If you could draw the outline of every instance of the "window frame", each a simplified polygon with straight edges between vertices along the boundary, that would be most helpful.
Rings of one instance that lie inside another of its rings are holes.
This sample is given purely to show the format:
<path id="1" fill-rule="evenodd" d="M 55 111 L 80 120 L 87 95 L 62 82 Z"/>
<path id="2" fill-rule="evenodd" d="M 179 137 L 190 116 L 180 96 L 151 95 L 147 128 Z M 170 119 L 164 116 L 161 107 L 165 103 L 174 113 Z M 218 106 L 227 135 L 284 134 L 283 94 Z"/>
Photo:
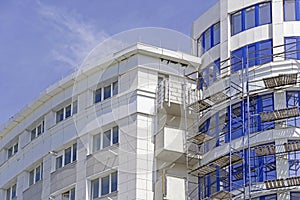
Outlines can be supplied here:
<path id="1" fill-rule="evenodd" d="M 239 10 L 234 12 L 230 15 L 231 29 L 231 36 L 233 36 L 247 30 L 249 30 L 256 27 L 272 23 L 272 2 L 270 1 L 266 1 L 268 2 L 264 2 L 252 5 Z M 268 15 L 269 20 L 267 21 L 261 21 L 262 17 L 260 15 L 262 14 L 261 9 L 263 4 L 264 5 L 268 6 L 269 10 Z M 247 26 L 247 10 L 250 10 L 248 9 L 253 9 L 254 18 L 252 23 L 251 26 Z"/>
<path id="2" fill-rule="evenodd" d="M 62 200 L 74 200 L 76 199 L 75 192 L 75 187 L 61 194 L 61 196 Z M 65 199 L 64 195 L 70 195 L 66 198 L 68 199 Z"/>
<path id="3" fill-rule="evenodd" d="M 118 86 L 118 80 L 117 80 L 115 81 L 114 81 L 109 84 L 107 84 L 101 87 L 98 87 L 93 93 L 94 97 L 93 98 L 93 103 L 96 104 L 98 103 L 106 100 L 112 98 L 112 97 L 117 95 L 119 91 Z M 109 96 L 106 96 L 106 91 L 104 90 L 107 88 L 109 88 L 109 94 L 107 94 Z"/>
<path id="4" fill-rule="evenodd" d="M 18 142 L 16 142 L 14 143 L 7 148 L 7 159 L 10 159 L 12 157 L 18 152 L 19 148 Z"/>
<path id="5" fill-rule="evenodd" d="M 28 182 L 29 187 L 35 184 L 43 179 L 43 163 L 41 163 L 35 167 L 30 171 L 28 173 L 29 177 L 28 175 Z M 38 171 L 39 168 L 39 173 L 37 173 Z M 34 176 L 31 176 L 32 175 Z"/>
<path id="6" fill-rule="evenodd" d="M 118 191 L 118 171 L 115 171 L 111 173 L 100 177 L 92 180 L 90 182 L 90 196 L 91 200 L 92 200 L 108 196 L 113 193 Z M 103 188 L 103 180 L 105 179 L 109 180 L 108 181 L 107 185 L 109 190 L 104 193 Z M 115 181 L 113 181 L 113 178 L 115 178 Z M 97 189 L 96 191 L 94 190 Z"/>
<path id="7" fill-rule="evenodd" d="M 218 21 L 202 32 L 200 36 L 197 40 L 197 55 L 200 56 L 215 46 L 219 44 L 220 44 L 221 36 L 221 26 L 220 21 Z M 219 27 L 216 29 L 214 28 Z"/>
<path id="8" fill-rule="evenodd" d="M 56 124 L 57 124 L 62 121 L 71 117 L 75 114 L 77 114 L 78 108 L 78 101 L 76 100 L 72 102 L 63 107 L 55 112 L 55 120 Z"/>
<path id="9" fill-rule="evenodd" d="M 249 68 L 254 66 L 261 65 L 266 63 L 273 62 L 273 40 L 271 39 L 266 39 L 268 40 L 257 41 L 259 42 L 249 44 L 239 48 L 232 51 L 231 52 L 231 73 L 234 73 L 238 71 L 247 67 L 247 62 Z M 265 45 L 268 44 L 270 48 L 264 48 L 263 46 Z M 261 52 L 267 52 L 265 51 L 269 51 L 266 56 Z M 254 51 L 253 50 L 249 51 L 249 49 L 252 49 L 253 47 Z M 252 56 L 250 55 L 254 55 L 254 57 Z"/>
<path id="10" fill-rule="evenodd" d="M 11 200 L 15 198 L 16 196 L 17 198 L 17 183 L 16 183 L 12 185 L 7 189 L 6 190 L 5 195 L 5 199 L 7 200 Z"/>
<path id="11" fill-rule="evenodd" d="M 75 162 L 77 159 L 77 142 L 73 144 L 62 150 L 55 158 L 55 171 L 59 169 L 64 168 L 64 166 L 68 165 Z M 67 158 L 66 154 L 66 150 L 67 150 L 70 149 L 70 154 L 68 162 L 66 164 L 66 158 Z"/>
<path id="12" fill-rule="evenodd" d="M 36 125 L 33 129 L 31 129 L 30 133 L 30 137 L 31 141 L 32 141 L 41 135 L 45 132 L 45 122 L 43 119 L 41 122 Z M 40 128 L 41 126 L 40 130 L 41 129 L 39 133 L 39 126 Z"/>
<path id="13" fill-rule="evenodd" d="M 102 150 L 103 149 L 108 148 L 115 145 L 119 144 L 119 137 L 120 131 L 118 126 L 113 126 L 113 127 L 103 132 L 101 132 L 97 134 L 92 135 L 92 153 L 94 153 Z M 108 142 L 110 143 L 105 146 L 104 144 L 105 138 L 105 134 L 109 134 Z"/>

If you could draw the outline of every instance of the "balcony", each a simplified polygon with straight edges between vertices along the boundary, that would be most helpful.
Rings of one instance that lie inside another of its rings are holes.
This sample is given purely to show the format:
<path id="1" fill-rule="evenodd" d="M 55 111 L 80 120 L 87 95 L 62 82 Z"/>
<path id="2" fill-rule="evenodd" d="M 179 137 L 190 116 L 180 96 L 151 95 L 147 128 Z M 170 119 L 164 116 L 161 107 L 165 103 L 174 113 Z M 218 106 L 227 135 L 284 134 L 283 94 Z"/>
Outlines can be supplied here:
<path id="1" fill-rule="evenodd" d="M 155 139 L 156 149 L 156 153 L 155 155 L 160 159 L 165 161 L 169 161 L 171 162 L 177 160 L 175 159 L 181 157 L 184 152 L 184 131 L 182 130 L 172 128 L 164 127 L 164 129 L 156 135 L 156 141 Z"/>

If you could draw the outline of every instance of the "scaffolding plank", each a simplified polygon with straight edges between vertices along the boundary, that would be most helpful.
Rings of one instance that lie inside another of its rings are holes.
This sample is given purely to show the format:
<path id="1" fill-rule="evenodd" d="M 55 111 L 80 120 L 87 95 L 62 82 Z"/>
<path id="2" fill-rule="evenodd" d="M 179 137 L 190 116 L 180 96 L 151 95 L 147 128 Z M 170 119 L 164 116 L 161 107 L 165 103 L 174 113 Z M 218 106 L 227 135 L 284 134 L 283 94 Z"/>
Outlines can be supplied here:
<path id="1" fill-rule="evenodd" d="M 300 184 L 300 177 L 290 177 L 286 179 L 287 181 L 287 185 L 290 186 L 299 186 Z"/>
<path id="2" fill-rule="evenodd" d="M 206 110 L 206 109 L 211 107 L 211 105 L 205 101 L 203 100 L 199 100 L 189 105 L 190 108 L 195 112 L 200 112 Z"/>
<path id="3" fill-rule="evenodd" d="M 201 177 L 211 173 L 217 170 L 216 169 L 215 167 L 211 167 L 207 165 L 205 165 L 203 166 L 197 167 L 197 168 L 190 171 L 190 174 L 197 176 L 200 176 Z"/>
<path id="4" fill-rule="evenodd" d="M 230 193 L 228 191 L 222 190 L 220 191 L 219 191 L 215 193 L 213 193 L 210 197 L 210 199 L 221 199 L 219 200 L 224 199 L 230 199 L 230 196 L 234 197 L 233 193 L 231 196 Z"/>
<path id="5" fill-rule="evenodd" d="M 255 151 L 257 156 L 263 156 L 272 155 L 276 153 L 275 150 L 275 145 L 273 144 L 269 144 L 271 145 L 266 145 L 255 147 Z"/>
<path id="6" fill-rule="evenodd" d="M 286 185 L 284 179 L 278 179 L 274 180 L 270 180 L 266 181 L 265 182 L 266 189 L 273 189 L 282 187 L 286 187 Z"/>
<path id="7" fill-rule="evenodd" d="M 230 165 L 230 156 L 229 155 L 225 156 L 224 156 L 217 159 L 209 163 L 215 165 L 222 167 L 225 167 Z M 233 165 L 238 164 L 243 162 L 242 158 L 240 156 L 236 155 L 231 155 L 231 164 Z"/>
<path id="8" fill-rule="evenodd" d="M 215 104 L 217 104 L 226 100 L 229 99 L 229 96 L 223 93 L 223 92 L 219 92 L 209 97 L 208 100 L 214 103 Z"/>
<path id="9" fill-rule="evenodd" d="M 273 88 L 288 85 L 295 85 L 297 82 L 297 73 L 293 74 L 281 74 L 277 76 L 274 77 L 264 78 L 263 81 L 267 89 L 268 88 Z"/>
<path id="10" fill-rule="evenodd" d="M 212 139 L 213 137 L 210 136 L 205 133 L 201 132 L 199 132 L 199 133 L 192 137 L 190 139 L 197 144 L 201 144 L 207 141 L 208 140 Z"/>
<path id="11" fill-rule="evenodd" d="M 289 142 L 284 144 L 285 150 L 287 152 L 297 151 L 300 150 L 300 141 L 296 141 L 292 142 Z"/>
<path id="12" fill-rule="evenodd" d="M 263 123 L 264 122 L 268 122 L 276 120 L 285 119 L 287 118 L 300 116 L 299 108 L 298 107 L 294 107 L 292 108 L 287 108 L 278 110 L 263 112 L 259 113 L 260 117 Z"/>

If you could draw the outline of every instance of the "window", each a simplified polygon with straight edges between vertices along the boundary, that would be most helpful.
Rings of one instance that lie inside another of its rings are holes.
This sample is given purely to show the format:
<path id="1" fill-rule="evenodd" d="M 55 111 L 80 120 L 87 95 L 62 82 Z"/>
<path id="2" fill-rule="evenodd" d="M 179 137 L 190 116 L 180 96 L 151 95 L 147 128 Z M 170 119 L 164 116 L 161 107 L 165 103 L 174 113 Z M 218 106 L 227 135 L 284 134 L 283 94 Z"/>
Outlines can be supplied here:
<path id="1" fill-rule="evenodd" d="M 204 53 L 213 47 L 219 44 L 220 42 L 220 22 L 218 22 L 210 27 L 202 33 L 199 39 L 197 40 L 198 44 L 198 56 L 200 56 L 200 53 Z"/>
<path id="2" fill-rule="evenodd" d="M 75 200 L 75 188 L 71 189 L 71 190 L 66 192 L 62 194 L 62 200 Z"/>
<path id="3" fill-rule="evenodd" d="M 75 101 L 71 104 L 70 104 L 56 112 L 56 123 L 57 123 L 72 116 L 72 115 L 77 113 L 77 101 Z"/>
<path id="4" fill-rule="evenodd" d="M 288 156 L 289 170 L 289 176 L 292 177 L 296 177 L 300 176 L 300 151 L 291 151 L 293 152 L 288 152 Z M 298 142 L 296 141 L 287 141 L 290 142 Z"/>
<path id="5" fill-rule="evenodd" d="M 298 0 L 284 0 L 283 5 L 284 3 L 284 20 L 287 21 L 299 21 L 300 19 L 300 1 Z"/>
<path id="6" fill-rule="evenodd" d="M 273 52 L 272 45 L 272 40 L 264 40 L 266 41 L 261 41 L 256 43 L 250 44 L 236 50 L 232 51 L 231 62 L 232 67 L 230 71 L 235 72 L 244 68 L 248 65 L 248 67 L 252 67 L 252 66 L 264 64 L 270 62 L 272 62 L 273 58 L 272 56 Z"/>
<path id="7" fill-rule="evenodd" d="M 118 126 L 116 126 L 111 129 L 108 130 L 103 133 L 98 133 L 100 134 L 93 135 L 93 152 L 99 151 L 101 149 L 105 148 L 109 146 L 113 146 L 111 145 L 116 144 L 119 142 L 119 130 Z"/>
<path id="8" fill-rule="evenodd" d="M 43 133 L 44 133 L 44 128 L 45 130 L 44 125 L 44 119 L 43 121 L 39 123 L 36 127 L 31 130 L 31 135 L 30 133 L 31 137 L 31 141 L 38 137 L 39 136 Z"/>
<path id="9" fill-rule="evenodd" d="M 255 7 L 251 7 L 246 9 L 245 25 L 245 29 L 249 29 L 255 27 Z"/>
<path id="10" fill-rule="evenodd" d="M 242 25 L 242 12 L 240 11 L 235 13 L 231 16 L 232 30 L 232 35 L 234 35 L 242 31 L 243 30 Z"/>
<path id="11" fill-rule="evenodd" d="M 94 103 L 97 103 L 109 98 L 113 96 L 118 94 L 118 83 L 117 81 L 110 84 L 105 86 L 105 87 L 97 89 L 94 93 Z"/>
<path id="12" fill-rule="evenodd" d="M 63 165 L 63 156 L 62 155 L 56 158 L 56 169 L 58 169 L 62 167 Z"/>
<path id="13" fill-rule="evenodd" d="M 18 152 L 18 143 L 16 143 L 14 144 L 7 149 L 7 155 L 8 159 L 12 157 L 12 156 Z"/>
<path id="14" fill-rule="evenodd" d="M 300 91 L 287 91 L 287 106 L 288 108 L 297 107 L 300 105 L 299 103 L 300 101 L 299 102 L 300 95 Z M 288 118 L 287 121 L 287 126 L 291 126 L 294 127 L 300 126 L 300 117 L 291 117 L 293 118 Z"/>
<path id="15" fill-rule="evenodd" d="M 43 165 L 42 163 L 29 172 L 29 186 L 33 185 L 34 184 L 40 180 L 41 180 L 43 175 L 42 176 L 43 170 Z"/>
<path id="16" fill-rule="evenodd" d="M 199 79 L 200 85 L 200 89 L 204 89 L 211 85 L 211 84 L 215 82 L 219 79 L 220 75 L 220 59 L 218 59 L 215 61 L 207 67 L 203 69 L 200 73 L 200 81 Z"/>
<path id="17" fill-rule="evenodd" d="M 272 20 L 271 19 L 271 3 L 262 3 L 260 4 L 259 5 L 259 24 L 262 25 L 266 24 L 270 24 Z"/>
<path id="18" fill-rule="evenodd" d="M 300 59 L 300 37 L 286 37 L 285 40 L 285 59 Z"/>
<path id="19" fill-rule="evenodd" d="M 269 130 L 274 128 L 274 122 L 261 122 L 260 118 L 259 113 L 274 110 L 274 101 L 273 94 L 265 94 L 267 95 L 263 95 L 252 97 L 251 97 L 249 102 L 250 128 L 250 134 L 255 133 L 261 131 Z M 231 110 L 232 114 L 230 114 L 230 109 L 228 106 L 228 110 L 229 116 L 233 117 L 232 118 L 231 122 L 232 120 L 231 126 L 228 126 L 228 131 L 225 138 L 225 142 L 231 141 L 230 140 L 230 135 L 229 137 L 230 129 L 231 127 L 231 139 L 233 140 L 242 136 L 245 134 L 243 130 L 243 125 L 242 127 L 243 121 L 243 113 L 245 113 L 245 124 L 247 124 L 248 117 L 247 110 L 247 101 L 244 102 L 239 102 L 233 105 L 232 104 Z"/>
<path id="20" fill-rule="evenodd" d="M 56 158 L 55 168 L 56 170 L 63 167 L 64 166 L 73 162 L 77 160 L 77 143 L 76 143 L 71 146 L 65 149 L 60 153 L 59 154 Z"/>
<path id="21" fill-rule="evenodd" d="M 290 192 L 290 200 L 299 200 L 300 198 L 300 192 Z"/>
<path id="22" fill-rule="evenodd" d="M 118 177 L 117 172 L 113 172 L 113 173 L 108 175 L 104 177 L 98 178 L 94 180 L 91 181 L 91 199 L 96 199 L 99 197 L 101 197 L 117 191 L 118 180 L 117 175 Z"/>
<path id="23" fill-rule="evenodd" d="M 16 184 L 14 184 L 14 185 L 7 189 L 6 192 L 6 200 L 11 200 L 15 198 L 17 193 L 16 192 Z"/>
<path id="24" fill-rule="evenodd" d="M 234 35 L 246 30 L 259 26 L 266 24 L 270 24 L 271 22 L 271 2 L 264 2 L 266 3 L 262 3 L 251 6 L 243 9 L 236 12 L 231 15 L 231 34 Z"/>

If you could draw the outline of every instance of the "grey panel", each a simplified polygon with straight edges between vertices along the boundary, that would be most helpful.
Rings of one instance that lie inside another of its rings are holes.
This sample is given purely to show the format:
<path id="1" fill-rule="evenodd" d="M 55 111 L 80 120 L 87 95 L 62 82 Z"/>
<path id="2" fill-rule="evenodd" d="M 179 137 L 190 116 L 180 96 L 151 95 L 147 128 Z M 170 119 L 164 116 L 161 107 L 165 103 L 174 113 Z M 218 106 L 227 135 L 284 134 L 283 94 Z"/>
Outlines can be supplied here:
<path id="1" fill-rule="evenodd" d="M 50 193 L 54 193 L 56 191 L 66 187 L 76 182 L 76 162 L 74 162 L 72 163 L 67 165 L 57 170 L 51 174 L 51 188 Z"/>
<path id="2" fill-rule="evenodd" d="M 42 180 L 37 182 L 33 185 L 31 185 L 28 189 L 23 192 L 23 200 L 41 200 L 42 190 L 43 183 Z"/>

